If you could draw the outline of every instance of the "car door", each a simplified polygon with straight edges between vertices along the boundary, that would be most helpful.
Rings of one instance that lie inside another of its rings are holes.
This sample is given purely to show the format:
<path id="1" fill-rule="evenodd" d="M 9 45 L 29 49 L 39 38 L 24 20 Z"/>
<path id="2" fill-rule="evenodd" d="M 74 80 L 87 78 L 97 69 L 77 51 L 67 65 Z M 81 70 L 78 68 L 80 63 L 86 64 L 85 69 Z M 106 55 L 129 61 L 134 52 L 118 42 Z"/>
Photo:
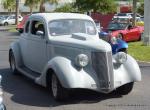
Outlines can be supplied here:
<path id="1" fill-rule="evenodd" d="M 8 24 L 15 24 L 15 16 L 10 16 L 8 19 Z"/>
<path id="2" fill-rule="evenodd" d="M 132 41 L 137 39 L 137 29 L 134 27 L 130 25 L 128 25 L 126 31 L 126 41 Z"/>
<path id="3" fill-rule="evenodd" d="M 45 66 L 47 62 L 47 54 L 46 49 L 47 51 L 46 35 L 45 26 L 44 21 L 43 21 L 40 19 L 33 19 L 31 22 L 31 27 L 28 39 L 28 46 L 27 44 L 28 49 L 27 54 L 28 52 L 28 59 L 26 59 L 28 63 L 27 64 L 28 68 L 29 68 L 34 71 L 40 73 L 41 73 Z"/>

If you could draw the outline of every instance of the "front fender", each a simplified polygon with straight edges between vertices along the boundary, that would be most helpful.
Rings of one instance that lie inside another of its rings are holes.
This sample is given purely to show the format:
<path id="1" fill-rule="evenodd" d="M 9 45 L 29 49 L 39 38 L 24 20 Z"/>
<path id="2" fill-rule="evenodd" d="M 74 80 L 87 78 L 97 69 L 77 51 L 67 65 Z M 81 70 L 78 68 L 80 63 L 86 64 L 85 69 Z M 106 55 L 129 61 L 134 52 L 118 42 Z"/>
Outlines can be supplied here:
<path id="1" fill-rule="evenodd" d="M 37 83 L 41 85 L 46 86 L 46 76 L 48 69 L 53 69 L 58 78 L 61 83 L 63 87 L 68 88 L 92 88 L 91 86 L 92 84 L 96 84 L 96 82 L 98 82 L 97 76 L 94 73 L 93 75 L 94 71 L 91 71 L 93 70 L 89 68 L 79 69 L 73 64 L 71 60 L 63 57 L 54 57 L 53 59 L 48 62 L 44 70 L 42 75 L 36 80 Z"/>
<path id="2" fill-rule="evenodd" d="M 123 64 L 114 64 L 114 84 L 115 88 L 116 88 L 128 83 L 133 82 L 141 81 L 141 72 L 138 64 L 134 58 L 129 55 L 127 55 L 127 61 Z"/>
<path id="3" fill-rule="evenodd" d="M 123 64 L 127 71 L 128 71 L 129 75 L 133 81 L 141 81 L 142 77 L 141 79 L 141 72 L 138 64 L 134 58 L 132 56 L 128 55 L 127 56 L 127 62 Z"/>

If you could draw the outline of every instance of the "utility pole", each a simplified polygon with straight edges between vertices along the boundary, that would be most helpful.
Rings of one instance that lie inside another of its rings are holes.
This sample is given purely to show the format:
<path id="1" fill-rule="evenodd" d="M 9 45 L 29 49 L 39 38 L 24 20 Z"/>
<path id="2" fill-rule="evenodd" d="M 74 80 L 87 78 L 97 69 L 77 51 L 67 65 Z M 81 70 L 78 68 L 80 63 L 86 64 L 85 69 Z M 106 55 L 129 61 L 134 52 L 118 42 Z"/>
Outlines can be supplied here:
<path id="1" fill-rule="evenodd" d="M 144 0 L 144 23 L 145 21 L 144 28 L 144 32 L 143 39 L 144 45 L 149 45 L 150 47 L 150 11 L 149 13 L 150 7 L 150 0 Z"/>
<path id="2" fill-rule="evenodd" d="M 136 20 L 136 12 L 137 4 L 137 0 L 133 0 L 133 26 L 135 26 Z"/>
<path id="3" fill-rule="evenodd" d="M 19 0 L 16 0 L 16 23 L 14 24 L 18 25 L 18 21 L 19 9 Z"/>

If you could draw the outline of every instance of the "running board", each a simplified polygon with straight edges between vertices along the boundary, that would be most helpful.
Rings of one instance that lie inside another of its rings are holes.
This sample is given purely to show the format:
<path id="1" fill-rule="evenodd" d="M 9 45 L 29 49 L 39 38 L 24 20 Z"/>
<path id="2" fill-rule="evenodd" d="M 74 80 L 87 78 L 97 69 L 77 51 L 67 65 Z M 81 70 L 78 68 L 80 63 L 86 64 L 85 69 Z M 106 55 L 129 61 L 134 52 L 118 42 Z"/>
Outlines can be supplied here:
<path id="1" fill-rule="evenodd" d="M 20 72 L 27 77 L 34 81 L 36 80 L 36 78 L 40 77 L 41 74 L 33 71 L 28 68 L 24 66 L 23 67 L 19 67 L 18 70 Z"/>

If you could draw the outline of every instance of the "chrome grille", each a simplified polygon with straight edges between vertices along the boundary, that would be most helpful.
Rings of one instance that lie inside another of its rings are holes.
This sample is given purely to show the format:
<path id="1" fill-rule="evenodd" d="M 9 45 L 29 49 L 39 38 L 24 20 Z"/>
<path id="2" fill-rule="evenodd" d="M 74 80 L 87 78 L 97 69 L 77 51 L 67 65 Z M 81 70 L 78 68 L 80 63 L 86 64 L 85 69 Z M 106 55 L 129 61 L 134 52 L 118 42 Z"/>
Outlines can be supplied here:
<path id="1" fill-rule="evenodd" d="M 92 65 L 96 73 L 99 80 L 99 84 L 100 88 L 104 89 L 108 89 L 112 87 L 113 85 L 113 70 L 112 57 L 112 53 L 110 52 L 93 52 L 92 55 Z"/>

